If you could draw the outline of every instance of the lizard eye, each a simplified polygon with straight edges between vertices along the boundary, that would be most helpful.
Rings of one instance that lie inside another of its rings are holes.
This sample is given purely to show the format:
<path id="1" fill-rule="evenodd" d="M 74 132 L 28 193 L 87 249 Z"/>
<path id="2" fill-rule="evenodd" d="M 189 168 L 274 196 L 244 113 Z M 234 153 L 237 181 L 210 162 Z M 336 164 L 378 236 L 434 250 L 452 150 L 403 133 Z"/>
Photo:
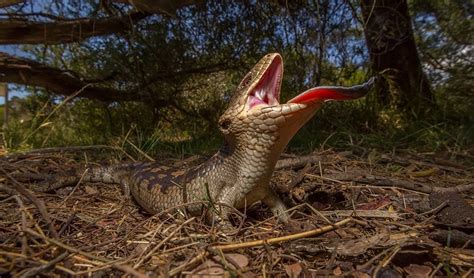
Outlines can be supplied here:
<path id="1" fill-rule="evenodd" d="M 247 87 L 250 83 L 252 79 L 252 74 L 250 73 L 248 74 L 244 77 L 244 78 L 241 83 L 241 87 Z"/>
<path id="2" fill-rule="evenodd" d="M 231 121 L 230 119 L 225 119 L 219 123 L 220 127 L 224 130 L 228 129 L 230 127 Z"/>

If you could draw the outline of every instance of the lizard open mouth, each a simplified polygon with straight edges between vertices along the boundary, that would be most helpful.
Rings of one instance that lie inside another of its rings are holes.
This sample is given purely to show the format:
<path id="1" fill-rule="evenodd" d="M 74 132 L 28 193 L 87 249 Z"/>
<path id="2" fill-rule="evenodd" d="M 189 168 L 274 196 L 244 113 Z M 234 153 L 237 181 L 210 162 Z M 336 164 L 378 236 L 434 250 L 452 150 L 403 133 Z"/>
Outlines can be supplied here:
<path id="1" fill-rule="evenodd" d="M 282 61 L 281 56 L 277 55 L 271 62 L 254 88 L 253 88 L 248 96 L 248 105 L 249 109 L 261 104 L 266 105 L 278 105 L 279 103 L 281 82 L 282 78 L 283 70 L 283 65 Z"/>
<path id="2" fill-rule="evenodd" d="M 267 65 L 260 77 L 248 94 L 247 105 L 249 110 L 257 106 L 273 106 L 280 105 L 280 94 L 283 72 L 283 62 L 280 55 L 274 55 L 271 60 Z M 363 84 L 350 87 L 328 86 L 324 86 L 312 88 L 298 95 L 287 102 L 287 104 L 302 104 L 319 103 L 332 100 L 347 100 L 359 98 L 366 94 L 369 89 L 373 84 L 375 79 L 371 78 L 370 80 Z"/>

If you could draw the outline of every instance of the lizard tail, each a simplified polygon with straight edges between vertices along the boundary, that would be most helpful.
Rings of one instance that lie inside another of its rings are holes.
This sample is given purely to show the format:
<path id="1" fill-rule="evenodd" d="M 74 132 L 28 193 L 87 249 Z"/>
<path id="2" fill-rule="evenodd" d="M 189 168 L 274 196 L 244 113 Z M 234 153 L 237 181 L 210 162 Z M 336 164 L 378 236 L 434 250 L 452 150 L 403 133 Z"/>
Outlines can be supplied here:
<path id="1" fill-rule="evenodd" d="M 52 176 L 44 180 L 35 186 L 35 191 L 46 192 L 58 189 L 70 185 L 77 184 L 79 181 L 84 182 L 97 182 L 109 184 L 121 184 L 122 178 L 124 174 L 128 173 L 135 163 L 127 164 L 95 167 L 91 167 L 83 169 L 73 170 L 67 172 Z"/>

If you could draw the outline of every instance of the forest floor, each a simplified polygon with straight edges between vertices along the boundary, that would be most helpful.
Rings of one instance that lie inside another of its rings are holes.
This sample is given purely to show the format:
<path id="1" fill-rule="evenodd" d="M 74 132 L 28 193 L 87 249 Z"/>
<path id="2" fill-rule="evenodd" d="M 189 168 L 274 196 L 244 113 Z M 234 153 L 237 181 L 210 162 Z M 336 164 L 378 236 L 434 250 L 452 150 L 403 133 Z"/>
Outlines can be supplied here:
<path id="1" fill-rule="evenodd" d="M 285 154 L 271 182 L 291 209 L 292 221 L 285 225 L 277 222 L 267 207 L 259 203 L 252 205 L 234 219 L 234 230 L 223 232 L 199 218 L 184 217 L 177 212 L 168 211 L 152 216 L 145 214 L 132 199 L 125 198 L 119 185 L 91 184 L 80 184 L 47 193 L 34 192 L 35 184 L 30 180 L 81 166 L 86 159 L 90 164 L 92 154 L 47 151 L 9 155 L 0 159 L 0 276 L 54 276 L 75 275 L 98 277 L 113 276 L 162 277 L 179 275 L 189 277 L 253 277 L 258 276 L 309 277 L 332 276 L 367 277 L 474 277 L 474 151 L 466 151 L 455 155 L 446 153 L 418 153 L 407 151 L 392 153 L 380 153 L 360 148 L 347 151 L 326 150 L 310 156 L 300 157 Z M 194 156 L 185 161 L 189 164 L 199 164 L 206 157 Z M 170 163 L 182 163 L 170 159 Z"/>

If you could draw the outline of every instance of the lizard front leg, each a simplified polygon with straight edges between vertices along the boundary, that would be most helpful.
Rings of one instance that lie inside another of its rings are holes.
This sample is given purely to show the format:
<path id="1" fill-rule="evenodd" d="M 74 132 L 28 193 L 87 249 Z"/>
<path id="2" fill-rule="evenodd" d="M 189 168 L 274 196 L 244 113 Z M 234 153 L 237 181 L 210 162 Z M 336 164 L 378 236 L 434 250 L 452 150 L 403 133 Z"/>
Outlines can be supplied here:
<path id="1" fill-rule="evenodd" d="M 276 193 L 270 188 L 266 189 L 265 188 L 262 190 L 255 190 L 255 192 L 251 192 L 261 196 L 259 199 L 255 199 L 250 201 L 251 202 L 257 201 L 261 199 L 271 210 L 274 215 L 278 217 L 279 221 L 283 223 L 289 223 L 289 216 L 287 212 L 287 207 Z M 219 199 L 219 203 L 224 204 L 220 206 L 220 212 L 217 218 L 228 223 L 229 223 L 228 217 L 233 207 L 242 207 L 242 203 L 248 204 L 244 200 L 249 193 L 245 194 L 245 195 L 238 191 L 243 187 L 235 186 L 222 195 Z"/>
<path id="2" fill-rule="evenodd" d="M 229 217 L 232 212 L 236 206 L 237 201 L 242 197 L 238 186 L 224 188 L 220 195 L 216 198 L 216 202 L 213 217 L 218 223 L 220 225 L 227 229 L 232 227 Z"/>

